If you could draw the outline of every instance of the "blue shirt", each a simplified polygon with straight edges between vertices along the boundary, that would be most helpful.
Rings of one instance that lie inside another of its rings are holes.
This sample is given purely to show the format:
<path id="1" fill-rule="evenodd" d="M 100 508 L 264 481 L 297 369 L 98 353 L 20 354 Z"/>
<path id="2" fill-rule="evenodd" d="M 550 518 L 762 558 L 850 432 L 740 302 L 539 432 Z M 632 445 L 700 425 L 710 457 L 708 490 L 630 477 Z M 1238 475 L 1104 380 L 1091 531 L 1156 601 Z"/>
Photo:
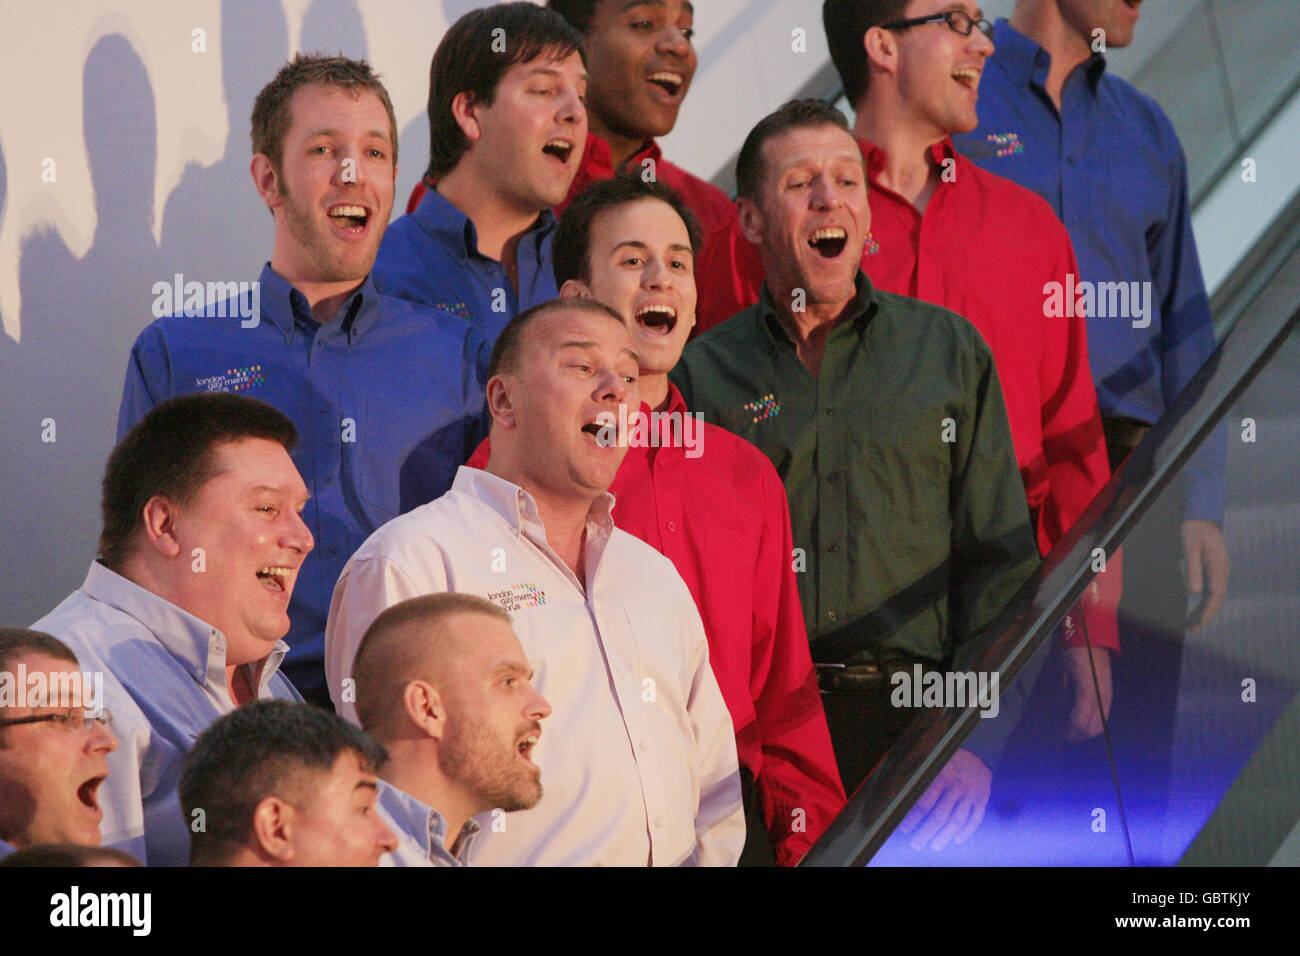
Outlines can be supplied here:
<path id="1" fill-rule="evenodd" d="M 0 860 L 16 851 L 16 848 L 3 840 L 0 840 Z"/>
<path id="2" fill-rule="evenodd" d="M 269 402 L 293 420 L 301 437 L 292 457 L 312 496 L 302 515 L 316 543 L 302 566 L 289 608 L 291 654 L 285 668 L 301 690 L 323 689 L 323 636 L 333 587 L 347 559 L 374 530 L 396 516 L 439 497 L 449 489 L 458 468 L 486 434 L 483 385 L 489 350 L 481 335 L 462 319 L 380 294 L 369 277 L 341 307 L 335 319 L 322 325 L 314 321 L 307 298 L 266 265 L 260 276 L 260 322 L 246 329 L 236 309 L 222 309 L 227 317 L 170 316 L 154 322 L 140 334 L 131 352 L 118 423 L 119 439 L 154 406 L 176 396 L 203 391 L 235 391 Z"/>
<path id="3" fill-rule="evenodd" d="M 409 794 L 384 780 L 379 778 L 376 807 L 381 816 L 397 836 L 398 848 L 387 855 L 381 864 L 402 867 L 412 866 L 457 867 L 469 866 L 474 842 L 480 831 L 479 824 L 472 818 L 465 823 L 454 845 L 454 854 L 446 848 L 447 825 L 441 814 Z"/>
<path id="4" fill-rule="evenodd" d="M 1216 348 L 1211 312 L 1193 237 L 1185 157 L 1172 124 L 1154 100 L 1105 70 L 1105 58 L 1098 52 L 1071 73 L 1063 88 L 1059 113 L 1045 90 L 1051 55 L 1001 19 L 994 33 L 996 52 L 982 73 L 977 130 L 953 138 L 959 149 L 979 165 L 1035 191 L 1049 202 L 1069 231 L 1083 280 L 1092 284 L 1096 304 L 1088 316 L 1089 355 L 1102 415 L 1154 424 Z M 1225 436 L 1221 429 L 1210 438 L 1188 466 L 1188 517 L 1222 521 Z M 1135 305 L 1134 292 L 1146 302 L 1145 310 Z M 1124 283 L 1123 290 L 1100 283 Z"/>
<path id="5" fill-rule="evenodd" d="M 33 626 L 60 639 L 74 651 L 83 671 L 104 673 L 103 703 L 111 712 L 119 747 L 107 756 L 109 774 L 97 795 L 104 816 L 100 827 L 103 844 L 124 850 L 149 866 L 184 866 L 188 863 L 190 823 L 181 811 L 177 788 L 184 759 L 202 730 L 237 707 L 228 694 L 226 671 L 226 637 L 219 630 L 101 564 L 93 563 L 82 586 Z M 260 699 L 302 700 L 287 679 L 277 671 L 289 647 L 281 640 L 272 647 L 256 682 Z M 243 665 L 252 685 L 254 665 Z"/>
<path id="6" fill-rule="evenodd" d="M 558 295 L 552 267 L 551 243 L 556 221 L 550 209 L 542 211 L 533 227 L 520 238 L 516 249 L 519 291 L 512 286 L 501 263 L 479 253 L 476 226 L 467 216 L 435 190 L 428 190 L 414 212 L 393 221 L 382 239 L 373 274 L 380 291 L 470 319 L 492 344 L 513 315 Z"/>

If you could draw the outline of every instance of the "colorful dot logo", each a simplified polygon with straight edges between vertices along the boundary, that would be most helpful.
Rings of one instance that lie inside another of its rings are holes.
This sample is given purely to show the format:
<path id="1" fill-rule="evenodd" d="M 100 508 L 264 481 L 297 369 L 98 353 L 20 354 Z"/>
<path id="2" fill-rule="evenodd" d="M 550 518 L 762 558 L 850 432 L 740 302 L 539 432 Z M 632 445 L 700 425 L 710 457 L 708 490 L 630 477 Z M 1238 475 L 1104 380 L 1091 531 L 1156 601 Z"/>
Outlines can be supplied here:
<path id="1" fill-rule="evenodd" d="M 756 401 L 745 403 L 743 407 L 745 411 L 753 413 L 752 421 L 755 423 L 773 417 L 779 413 L 781 409 L 780 403 L 773 394 L 767 394 Z"/>
<path id="2" fill-rule="evenodd" d="M 1002 157 L 1024 153 L 1024 145 L 1020 140 L 1018 133 L 1001 133 L 1003 134 L 993 133 L 987 135 L 987 139 L 996 149 L 996 157 Z"/>
<path id="3" fill-rule="evenodd" d="M 880 243 L 868 234 L 863 252 L 867 255 L 874 255 L 878 253 L 880 249 Z"/>
<path id="4" fill-rule="evenodd" d="M 261 365 L 256 365 L 242 368 L 228 369 L 226 375 L 231 382 L 231 391 L 245 391 L 262 385 L 266 381 Z"/>

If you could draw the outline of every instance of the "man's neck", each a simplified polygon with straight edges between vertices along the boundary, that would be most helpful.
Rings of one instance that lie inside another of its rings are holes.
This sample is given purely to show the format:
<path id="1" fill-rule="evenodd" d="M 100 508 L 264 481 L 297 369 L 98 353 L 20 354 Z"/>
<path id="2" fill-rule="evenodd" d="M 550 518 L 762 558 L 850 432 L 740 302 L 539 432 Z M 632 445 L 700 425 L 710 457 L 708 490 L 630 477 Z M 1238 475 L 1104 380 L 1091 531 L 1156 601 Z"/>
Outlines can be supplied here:
<path id="1" fill-rule="evenodd" d="M 337 316 L 342 305 L 365 282 L 365 277 L 337 282 L 307 282 L 293 278 L 294 270 L 288 266 L 282 266 L 273 254 L 270 268 L 306 298 L 312 311 L 312 318 L 320 325 L 328 324 Z"/>
<path id="2" fill-rule="evenodd" d="M 650 407 L 651 411 L 665 411 L 669 403 L 669 395 L 668 376 L 667 372 L 649 373 L 643 369 L 638 380 L 638 384 L 641 400 Z"/>
<path id="3" fill-rule="evenodd" d="M 847 300 L 837 303 L 810 303 L 804 311 L 791 312 L 778 305 L 775 310 L 781 324 L 793 340 L 799 358 L 815 377 L 819 374 L 827 337 L 834 327 L 844 318 L 848 316 L 852 308 L 854 296 L 850 296 Z M 779 299 L 773 289 L 773 302 L 790 302 L 793 290 L 786 290 Z"/>
<path id="4" fill-rule="evenodd" d="M 602 123 L 594 113 L 588 113 L 589 132 L 595 134 L 609 145 L 610 149 L 612 167 L 617 170 L 632 157 L 641 151 L 644 144 L 649 137 L 627 135 L 614 132 Z"/>
<path id="5" fill-rule="evenodd" d="M 547 544 L 573 572 L 581 585 L 585 586 L 585 533 L 587 520 L 594 498 L 580 498 L 560 496 L 549 493 L 524 477 L 502 441 L 494 439 L 492 453 L 486 467 L 486 471 L 514 484 L 530 495 L 536 504 L 540 520 L 545 532 Z"/>
<path id="6" fill-rule="evenodd" d="M 1038 44 L 1050 57 L 1050 65 L 1045 87 L 1049 96 L 1059 111 L 1065 82 L 1077 67 L 1090 59 L 1093 53 L 1089 41 L 1064 20 L 1055 2 L 1038 1 L 1018 4 L 1009 21 L 1012 27 Z"/>
<path id="7" fill-rule="evenodd" d="M 241 706 L 254 700 L 258 697 L 256 684 L 260 683 L 260 677 L 266 660 L 262 660 L 248 668 L 238 665 L 227 664 L 226 669 L 227 688 L 231 701 L 237 706 Z"/>
<path id="8" fill-rule="evenodd" d="M 225 666 L 226 688 L 230 699 L 237 707 L 256 698 L 267 656 L 255 658 L 241 646 L 230 646 L 230 635 L 226 633 L 226 662 Z M 117 569 L 116 573 L 159 598 L 186 611 L 184 595 L 170 586 L 168 576 L 138 554 L 129 558 Z M 190 610 L 192 615 L 212 627 L 211 623 Z M 244 663 L 253 664 L 248 668 L 241 668 Z"/>
<path id="9" fill-rule="evenodd" d="M 440 814 L 446 825 L 444 844 L 448 852 L 452 850 L 466 822 L 474 815 L 491 807 L 481 807 L 467 794 L 441 774 L 436 753 L 428 753 L 424 742 L 385 741 L 384 745 L 391 755 L 381 775 L 384 780 L 423 803 Z"/>
<path id="10" fill-rule="evenodd" d="M 904 198 L 923 213 L 940 180 L 940 171 L 931 154 L 931 148 L 943 139 L 943 135 L 934 129 L 918 129 L 898 120 L 898 111 L 873 104 L 869 95 L 858 115 L 853 132 L 855 137 L 881 149 L 885 156 L 885 164 L 875 180 L 877 184 Z"/>
<path id="11" fill-rule="evenodd" d="M 520 209 L 503 201 L 498 191 L 476 174 L 475 170 L 463 162 L 438 180 L 437 192 L 469 218 L 473 223 L 476 230 L 478 253 L 501 263 L 517 290 L 517 264 L 516 251 L 519 241 L 536 223 L 541 211 Z"/>

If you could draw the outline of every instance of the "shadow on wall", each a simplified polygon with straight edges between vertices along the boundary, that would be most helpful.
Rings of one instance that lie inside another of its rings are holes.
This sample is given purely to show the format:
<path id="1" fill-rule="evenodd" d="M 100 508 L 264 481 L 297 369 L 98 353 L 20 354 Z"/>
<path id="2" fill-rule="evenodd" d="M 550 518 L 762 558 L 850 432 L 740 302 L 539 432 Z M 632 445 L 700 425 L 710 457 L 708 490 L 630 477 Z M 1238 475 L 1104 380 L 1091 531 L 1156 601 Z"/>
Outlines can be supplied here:
<path id="1" fill-rule="evenodd" d="M 96 224 L 89 252 L 76 258 L 53 227 L 39 228 L 24 239 L 20 248 L 21 342 L 0 334 L 0 552 L 10 556 L 0 579 L 0 622 L 24 624 L 46 613 L 80 583 L 97 547 L 101 473 L 113 444 L 122 385 L 130 349 L 138 333 L 152 321 L 153 285 L 181 272 L 187 279 L 228 281 L 254 278 L 272 251 L 274 224 L 251 182 L 249 119 L 256 94 L 290 56 L 287 22 L 281 4 L 255 0 L 224 0 L 222 7 L 222 78 L 230 130 L 222 157 L 212 165 L 189 164 L 163 207 L 161 246 L 152 235 L 157 161 L 156 103 L 151 79 L 140 56 L 123 34 L 102 36 L 87 55 L 83 75 L 84 137 L 93 186 Z M 363 22 L 354 0 L 315 0 L 303 19 L 302 48 L 365 57 L 367 45 Z M 5 166 L 0 156 L 0 215 L 6 196 Z M 422 165 L 425 146 L 415 143 L 416 167 Z"/>
<path id="2" fill-rule="evenodd" d="M 94 554 L 99 525 L 99 484 L 105 459 L 113 443 L 116 414 L 128 349 L 150 318 L 151 287 L 162 269 L 152 230 L 157 143 L 154 95 L 146 68 L 129 41 L 120 34 L 101 37 L 87 56 L 83 77 L 83 132 L 93 187 L 96 223 L 90 250 L 78 260 L 52 226 L 28 234 L 20 246 L 21 343 L 3 356 L 0 392 L 5 424 L 0 440 L 0 551 L 20 580 L 5 582 L 5 623 L 27 623 L 41 615 L 78 584 Z"/>
<path id="3" fill-rule="evenodd" d="M 199 281 L 236 281 L 254 279 L 269 256 L 273 237 L 273 220 L 253 186 L 250 170 L 251 156 L 250 119 L 255 96 L 284 63 L 288 55 L 288 26 L 279 4 L 269 4 L 262 0 L 224 0 L 222 7 L 222 80 L 230 130 L 222 158 L 210 166 L 190 163 L 165 204 L 162 231 L 163 280 L 178 272 Z M 127 355 L 122 353 L 119 371 L 125 371 Z"/>

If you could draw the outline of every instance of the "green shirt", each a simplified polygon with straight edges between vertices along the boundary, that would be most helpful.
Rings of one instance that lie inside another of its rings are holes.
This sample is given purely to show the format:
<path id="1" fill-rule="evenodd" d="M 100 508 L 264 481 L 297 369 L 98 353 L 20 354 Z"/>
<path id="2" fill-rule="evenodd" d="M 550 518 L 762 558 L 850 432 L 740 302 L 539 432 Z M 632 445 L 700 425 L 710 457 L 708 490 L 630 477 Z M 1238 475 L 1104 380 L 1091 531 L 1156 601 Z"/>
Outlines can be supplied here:
<path id="1" fill-rule="evenodd" d="M 876 290 L 860 271 L 850 312 L 828 334 L 819 375 L 810 373 L 778 318 L 765 284 L 758 303 L 691 341 L 671 376 L 692 410 L 752 442 L 770 457 L 786 485 L 796 549 L 792 556 L 814 657 L 823 662 L 871 660 L 877 644 L 950 667 L 954 649 L 971 639 L 999 613 L 1038 565 L 1038 554 L 991 351 L 970 322 L 947 309 Z"/>

